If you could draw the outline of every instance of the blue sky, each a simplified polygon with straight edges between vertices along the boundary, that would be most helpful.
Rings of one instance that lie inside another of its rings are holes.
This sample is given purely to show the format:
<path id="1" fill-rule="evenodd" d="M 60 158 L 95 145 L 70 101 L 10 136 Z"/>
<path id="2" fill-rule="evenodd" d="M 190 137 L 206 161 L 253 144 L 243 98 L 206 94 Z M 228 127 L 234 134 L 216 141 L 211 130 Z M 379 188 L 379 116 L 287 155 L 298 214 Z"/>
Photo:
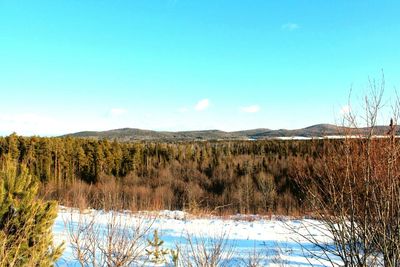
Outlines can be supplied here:
<path id="1" fill-rule="evenodd" d="M 125 127 L 130 127 L 160 130 L 183 130 L 206 129 L 236 130 L 255 128 L 298 128 L 320 123 L 334 123 L 340 115 L 340 110 L 346 105 L 350 87 L 353 86 L 353 97 L 357 100 L 365 91 L 369 77 L 380 78 L 382 69 L 385 74 L 387 87 L 386 98 L 390 98 L 394 88 L 399 87 L 400 37 L 399 1 L 312 1 L 308 0 L 278 1 L 256 0 L 247 1 L 225 0 L 107 0 L 60 0 L 36 1 L 0 0 L 0 135 L 6 135 L 15 132 L 25 135 L 55 135 L 84 130 L 102 130 Z"/>

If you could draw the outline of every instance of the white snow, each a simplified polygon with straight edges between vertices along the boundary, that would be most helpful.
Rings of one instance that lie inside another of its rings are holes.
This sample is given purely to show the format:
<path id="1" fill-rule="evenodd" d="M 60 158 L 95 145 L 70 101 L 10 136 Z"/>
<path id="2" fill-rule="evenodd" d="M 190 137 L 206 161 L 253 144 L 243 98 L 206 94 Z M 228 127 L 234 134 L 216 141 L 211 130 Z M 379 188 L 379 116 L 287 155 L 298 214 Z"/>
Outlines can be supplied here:
<path id="1" fill-rule="evenodd" d="M 305 237 L 309 236 L 328 243 L 329 239 L 321 222 L 309 219 L 291 219 L 284 217 L 270 217 L 237 215 L 224 218 L 213 216 L 197 217 L 181 211 L 169 211 L 165 210 L 157 212 L 146 212 L 132 213 L 128 211 L 117 213 L 118 218 L 126 224 L 135 225 L 139 223 L 150 226 L 149 236 L 155 228 L 164 242 L 163 247 L 173 250 L 177 244 L 186 244 L 188 234 L 197 238 L 214 238 L 225 237 L 229 246 L 234 252 L 235 261 L 230 266 L 237 266 L 241 259 L 247 259 L 255 254 L 262 258 L 261 266 L 313 266 L 326 266 L 326 264 L 308 256 L 309 251 L 319 252 L 318 248 L 308 242 Z M 79 266 L 73 258 L 71 243 L 69 237 L 69 226 L 93 219 L 103 230 L 112 216 L 111 212 L 88 210 L 82 213 L 75 209 L 60 207 L 53 229 L 55 243 L 65 242 L 65 251 L 58 263 L 59 266 Z"/>

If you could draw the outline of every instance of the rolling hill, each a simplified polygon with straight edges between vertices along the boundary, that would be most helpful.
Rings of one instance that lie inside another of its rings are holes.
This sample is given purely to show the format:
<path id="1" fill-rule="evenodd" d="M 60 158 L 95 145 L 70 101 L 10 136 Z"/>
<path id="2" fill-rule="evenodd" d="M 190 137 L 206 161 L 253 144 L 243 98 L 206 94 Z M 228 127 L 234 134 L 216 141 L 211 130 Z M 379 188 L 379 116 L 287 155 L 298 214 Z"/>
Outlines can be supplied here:
<path id="1" fill-rule="evenodd" d="M 68 136 L 81 138 L 104 139 L 123 141 L 180 141 L 235 140 L 257 140 L 283 138 L 318 138 L 332 136 L 339 136 L 349 132 L 354 133 L 354 129 L 336 126 L 329 124 L 317 124 L 306 128 L 290 130 L 284 129 L 273 130 L 264 128 L 240 131 L 228 132 L 217 130 L 183 131 L 172 132 L 166 131 L 156 131 L 133 128 L 126 128 L 103 131 L 86 131 L 68 134 L 63 136 L 64 137 Z M 386 134 L 389 128 L 388 126 L 379 126 L 375 128 L 375 135 L 382 135 Z M 369 128 L 361 128 L 356 131 L 364 134 L 368 132 Z"/>

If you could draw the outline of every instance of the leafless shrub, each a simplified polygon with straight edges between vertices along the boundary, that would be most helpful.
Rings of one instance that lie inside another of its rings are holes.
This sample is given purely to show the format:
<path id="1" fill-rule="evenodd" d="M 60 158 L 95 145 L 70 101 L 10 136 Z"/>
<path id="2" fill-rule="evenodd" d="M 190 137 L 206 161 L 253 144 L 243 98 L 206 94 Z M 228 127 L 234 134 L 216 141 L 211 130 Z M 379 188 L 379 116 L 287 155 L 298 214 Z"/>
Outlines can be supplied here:
<path id="1" fill-rule="evenodd" d="M 233 245 L 228 244 L 228 236 L 226 233 L 213 237 L 205 237 L 203 236 L 197 237 L 188 233 L 187 234 L 185 240 L 187 244 L 179 245 L 178 246 L 179 253 L 178 266 L 197 267 L 215 267 L 232 266 L 234 251 Z"/>
<path id="2" fill-rule="evenodd" d="M 146 237 L 152 224 L 155 219 L 135 218 L 129 214 L 122 214 L 115 211 L 109 211 L 105 216 L 106 220 L 101 221 L 100 216 L 96 213 L 83 214 L 83 213 L 76 214 L 72 213 L 71 219 L 66 222 L 68 230 L 74 258 L 82 266 L 136 266 L 143 264 L 146 245 Z M 77 220 L 72 216 L 78 216 Z"/>
<path id="3" fill-rule="evenodd" d="M 259 267 L 264 266 L 263 255 L 262 251 L 260 250 L 256 250 L 258 249 L 254 246 L 253 250 L 249 252 L 248 251 L 247 257 L 243 257 L 241 260 L 241 262 L 240 266 L 247 267 Z"/>

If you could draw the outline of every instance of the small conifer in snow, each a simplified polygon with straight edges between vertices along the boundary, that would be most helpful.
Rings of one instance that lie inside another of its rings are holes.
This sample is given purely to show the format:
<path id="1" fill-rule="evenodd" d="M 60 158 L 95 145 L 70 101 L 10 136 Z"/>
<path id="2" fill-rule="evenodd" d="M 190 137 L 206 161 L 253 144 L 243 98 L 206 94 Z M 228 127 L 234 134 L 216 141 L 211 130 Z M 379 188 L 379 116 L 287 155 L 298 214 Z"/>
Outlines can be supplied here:
<path id="1" fill-rule="evenodd" d="M 158 231 L 154 229 L 153 239 L 147 239 L 148 244 L 149 248 L 146 251 L 148 255 L 151 262 L 157 264 L 165 263 L 166 262 L 165 257 L 165 255 L 169 254 L 169 253 L 168 249 L 161 248 L 164 242 L 164 241 L 159 238 Z"/>

